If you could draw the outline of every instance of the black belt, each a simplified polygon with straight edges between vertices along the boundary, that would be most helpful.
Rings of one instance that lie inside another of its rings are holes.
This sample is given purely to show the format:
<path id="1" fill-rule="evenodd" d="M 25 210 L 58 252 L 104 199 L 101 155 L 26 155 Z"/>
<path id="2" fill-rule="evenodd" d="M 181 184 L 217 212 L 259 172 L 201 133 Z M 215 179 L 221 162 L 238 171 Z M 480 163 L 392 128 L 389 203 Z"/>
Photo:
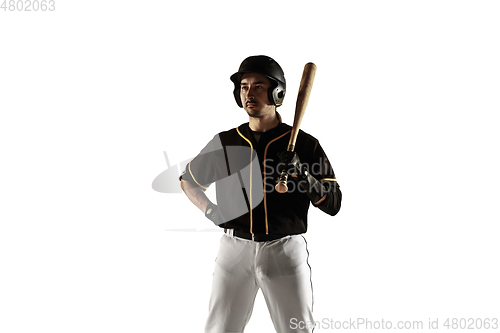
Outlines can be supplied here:
<path id="1" fill-rule="evenodd" d="M 233 230 L 233 236 L 249 240 L 252 240 L 257 242 L 270 241 L 282 238 L 287 236 L 289 235 L 281 234 L 253 234 L 245 232 L 238 230 Z M 229 229 L 225 229 L 223 230 L 227 233 Z"/>

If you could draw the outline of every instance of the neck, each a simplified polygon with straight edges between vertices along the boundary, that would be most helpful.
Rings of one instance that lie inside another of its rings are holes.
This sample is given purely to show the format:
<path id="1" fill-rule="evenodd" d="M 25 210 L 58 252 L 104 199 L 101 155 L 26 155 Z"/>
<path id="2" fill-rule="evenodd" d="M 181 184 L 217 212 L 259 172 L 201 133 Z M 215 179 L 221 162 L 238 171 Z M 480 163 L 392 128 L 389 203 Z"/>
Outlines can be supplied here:
<path id="1" fill-rule="evenodd" d="M 265 132 L 274 128 L 279 125 L 279 120 L 278 120 L 276 115 L 276 111 L 275 111 L 270 114 L 265 116 L 256 118 L 257 117 L 249 117 L 249 126 L 252 131 L 259 132 Z"/>

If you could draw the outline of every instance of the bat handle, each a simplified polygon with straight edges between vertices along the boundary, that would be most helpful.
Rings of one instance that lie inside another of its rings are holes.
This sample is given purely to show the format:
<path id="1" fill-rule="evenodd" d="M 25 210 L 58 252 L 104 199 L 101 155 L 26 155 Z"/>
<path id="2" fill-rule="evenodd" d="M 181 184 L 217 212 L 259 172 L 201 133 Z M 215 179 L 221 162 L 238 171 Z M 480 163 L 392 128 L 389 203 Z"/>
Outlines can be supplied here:
<path id="1" fill-rule="evenodd" d="M 288 174 L 286 170 L 283 170 L 280 176 L 280 178 L 278 182 L 275 187 L 275 190 L 280 193 L 285 193 L 288 191 L 287 182 Z"/>

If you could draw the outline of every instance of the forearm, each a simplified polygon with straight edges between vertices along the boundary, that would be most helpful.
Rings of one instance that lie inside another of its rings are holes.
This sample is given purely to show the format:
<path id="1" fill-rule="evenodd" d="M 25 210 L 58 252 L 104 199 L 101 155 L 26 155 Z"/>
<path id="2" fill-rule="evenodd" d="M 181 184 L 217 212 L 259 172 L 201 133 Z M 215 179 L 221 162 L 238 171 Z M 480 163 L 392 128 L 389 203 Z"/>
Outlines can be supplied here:
<path id="1" fill-rule="evenodd" d="M 335 188 L 331 188 L 326 195 L 322 201 L 313 205 L 329 215 L 334 216 L 338 213 L 341 207 L 342 195 L 340 190 L 337 185 Z"/>
<path id="2" fill-rule="evenodd" d="M 320 200 L 312 204 L 315 205 L 317 206 L 318 205 L 326 199 L 327 195 L 325 194 Z"/>
<path id="3" fill-rule="evenodd" d="M 204 213 L 205 213 L 207 205 L 210 201 L 206 195 L 202 188 L 195 186 L 188 181 L 181 179 L 180 185 L 182 189 L 190 201 Z"/>
<path id="4" fill-rule="evenodd" d="M 306 171 L 305 176 L 299 183 L 300 188 L 303 190 L 310 199 L 314 206 L 318 208 L 328 214 L 333 216 L 337 214 L 340 209 L 342 195 L 339 188 L 337 183 L 327 183 L 324 185 L 320 182 L 314 177 Z"/>

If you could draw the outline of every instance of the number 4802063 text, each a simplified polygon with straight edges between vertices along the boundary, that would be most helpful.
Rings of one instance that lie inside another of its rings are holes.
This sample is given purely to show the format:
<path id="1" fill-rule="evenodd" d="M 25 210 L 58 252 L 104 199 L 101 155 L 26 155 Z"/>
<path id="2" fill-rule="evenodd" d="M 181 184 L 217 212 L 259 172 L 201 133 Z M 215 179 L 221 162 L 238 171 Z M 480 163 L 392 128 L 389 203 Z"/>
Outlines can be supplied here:
<path id="1" fill-rule="evenodd" d="M 0 10 L 7 11 L 27 11 L 25 12 L 34 11 L 55 11 L 55 0 L 4 0 L 0 6 Z"/>

